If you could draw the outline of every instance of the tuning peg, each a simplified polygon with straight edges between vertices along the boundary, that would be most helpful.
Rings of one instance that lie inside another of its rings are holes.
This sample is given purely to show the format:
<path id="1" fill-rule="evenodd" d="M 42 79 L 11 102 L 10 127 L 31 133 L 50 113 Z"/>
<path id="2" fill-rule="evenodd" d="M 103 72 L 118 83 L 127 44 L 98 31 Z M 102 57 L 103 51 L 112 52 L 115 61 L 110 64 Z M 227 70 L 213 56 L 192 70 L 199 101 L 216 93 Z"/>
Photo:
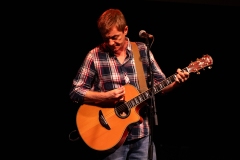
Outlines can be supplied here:
<path id="1" fill-rule="evenodd" d="M 212 69 L 212 66 L 208 66 L 208 69 Z"/>

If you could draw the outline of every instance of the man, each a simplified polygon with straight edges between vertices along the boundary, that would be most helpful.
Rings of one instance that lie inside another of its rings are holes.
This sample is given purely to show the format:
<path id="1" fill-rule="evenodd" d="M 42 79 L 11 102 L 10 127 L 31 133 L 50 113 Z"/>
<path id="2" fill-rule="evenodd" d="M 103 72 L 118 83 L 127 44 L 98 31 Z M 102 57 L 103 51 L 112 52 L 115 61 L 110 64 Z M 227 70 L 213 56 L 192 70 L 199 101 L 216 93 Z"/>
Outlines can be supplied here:
<path id="1" fill-rule="evenodd" d="M 92 103 L 97 104 L 105 103 L 114 104 L 117 102 L 124 101 L 125 94 L 132 94 L 130 93 L 126 93 L 125 86 L 126 84 L 130 84 L 139 89 L 139 86 L 136 71 L 136 67 L 133 55 L 132 45 L 128 37 L 127 38 L 128 28 L 125 18 L 121 11 L 117 9 L 107 9 L 99 18 L 97 24 L 98 24 L 98 28 L 104 41 L 101 45 L 97 46 L 88 53 L 75 78 L 74 78 L 72 87 L 70 93 L 70 98 L 75 102 L 82 104 Z M 148 105 L 141 108 L 139 113 L 143 120 L 141 123 L 136 123 L 129 125 L 128 132 L 123 144 L 113 149 L 116 149 L 104 158 L 106 160 L 114 160 L 139 159 L 148 160 L 148 154 L 150 130 L 148 113 Z M 162 90 L 161 94 L 168 92 L 181 83 L 187 80 L 189 76 L 188 72 L 177 69 L 176 80 Z M 147 53 L 147 48 L 145 44 L 141 42 L 136 42 L 140 53 L 146 81 L 147 81 L 148 69 L 149 65 Z M 160 82 L 166 78 L 164 74 L 155 60 L 151 50 L 150 52 L 150 57 L 152 66 L 152 72 L 154 76 L 154 82 L 155 84 Z M 156 156 L 155 147 L 153 149 L 153 160 L 156 160 Z M 90 107 L 88 113 L 93 111 Z M 110 138 L 105 141 L 111 141 L 111 138 Z"/>

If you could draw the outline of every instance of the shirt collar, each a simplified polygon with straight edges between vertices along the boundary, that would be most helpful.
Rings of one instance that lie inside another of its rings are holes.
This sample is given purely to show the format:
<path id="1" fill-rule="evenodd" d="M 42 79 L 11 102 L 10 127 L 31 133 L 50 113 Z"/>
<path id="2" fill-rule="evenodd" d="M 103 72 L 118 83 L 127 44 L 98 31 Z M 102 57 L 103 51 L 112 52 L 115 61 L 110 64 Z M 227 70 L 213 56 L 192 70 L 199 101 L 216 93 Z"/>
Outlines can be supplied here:
<path id="1" fill-rule="evenodd" d="M 130 51 L 132 50 L 131 44 L 129 39 L 130 38 L 126 37 L 127 42 L 128 42 L 127 46 L 127 50 Z"/>
<path id="2" fill-rule="evenodd" d="M 128 41 L 127 48 L 127 54 L 128 54 L 130 59 L 134 58 L 133 57 L 133 54 L 132 47 L 131 43 L 128 37 L 126 37 L 127 43 Z"/>

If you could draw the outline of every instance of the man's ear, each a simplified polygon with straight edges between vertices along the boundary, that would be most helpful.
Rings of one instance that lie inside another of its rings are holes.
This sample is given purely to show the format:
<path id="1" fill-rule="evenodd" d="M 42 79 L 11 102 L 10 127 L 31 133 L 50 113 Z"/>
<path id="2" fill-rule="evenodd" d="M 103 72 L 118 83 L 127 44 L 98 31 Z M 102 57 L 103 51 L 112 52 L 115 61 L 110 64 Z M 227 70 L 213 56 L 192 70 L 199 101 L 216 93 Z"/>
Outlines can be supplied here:
<path id="1" fill-rule="evenodd" d="M 125 26 L 124 30 L 124 34 L 127 35 L 128 31 L 128 26 Z"/>

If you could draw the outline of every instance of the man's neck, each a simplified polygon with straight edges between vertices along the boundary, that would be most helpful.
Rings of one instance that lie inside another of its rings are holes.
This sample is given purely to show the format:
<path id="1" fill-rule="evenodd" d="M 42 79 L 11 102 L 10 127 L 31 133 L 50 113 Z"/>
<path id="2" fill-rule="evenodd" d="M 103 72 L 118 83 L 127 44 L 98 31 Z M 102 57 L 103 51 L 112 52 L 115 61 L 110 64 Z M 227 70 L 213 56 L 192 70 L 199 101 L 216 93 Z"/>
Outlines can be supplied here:
<path id="1" fill-rule="evenodd" d="M 120 56 L 126 56 L 126 52 L 128 43 L 127 39 L 124 43 L 123 47 L 121 47 L 118 51 L 114 53 L 117 57 Z"/>

